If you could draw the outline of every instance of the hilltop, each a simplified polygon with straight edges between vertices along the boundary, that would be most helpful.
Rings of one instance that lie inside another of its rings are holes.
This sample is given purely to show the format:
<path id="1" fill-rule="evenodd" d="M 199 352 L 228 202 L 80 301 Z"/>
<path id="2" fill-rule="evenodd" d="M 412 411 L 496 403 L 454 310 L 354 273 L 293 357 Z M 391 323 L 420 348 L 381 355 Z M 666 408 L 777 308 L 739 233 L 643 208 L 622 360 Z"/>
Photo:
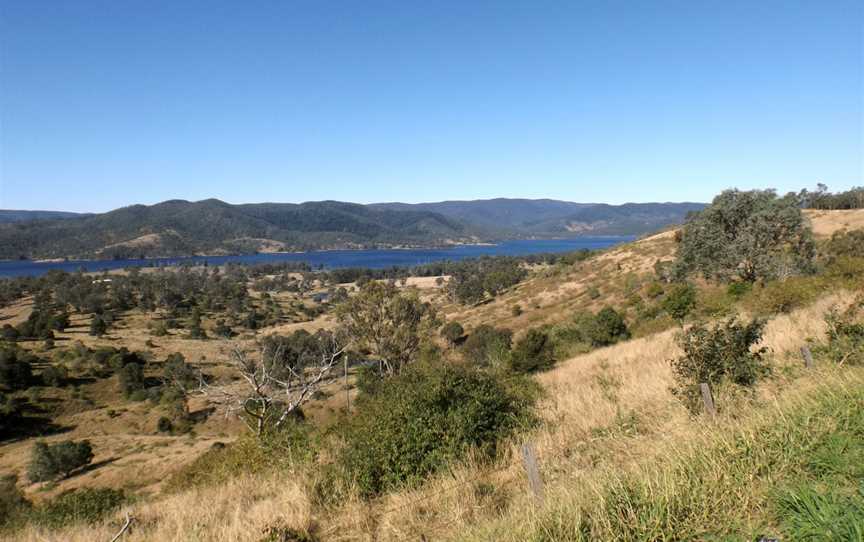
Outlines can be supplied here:
<path id="1" fill-rule="evenodd" d="M 149 206 L 135 205 L 100 214 L 67 217 L 62 220 L 25 220 L 47 216 L 21 214 L 15 223 L 0 224 L 0 258 L 116 258 L 311 250 L 316 249 L 415 246 L 438 246 L 530 237 L 562 237 L 584 235 L 638 235 L 672 224 L 681 223 L 689 212 L 700 209 L 702 204 L 684 203 L 629 204 L 618 206 L 599 204 L 581 204 L 551 200 L 489 200 L 424 204 L 378 204 L 364 205 L 333 201 L 311 202 L 299 204 L 267 203 L 234 205 L 213 199 L 194 202 L 173 200 Z"/>

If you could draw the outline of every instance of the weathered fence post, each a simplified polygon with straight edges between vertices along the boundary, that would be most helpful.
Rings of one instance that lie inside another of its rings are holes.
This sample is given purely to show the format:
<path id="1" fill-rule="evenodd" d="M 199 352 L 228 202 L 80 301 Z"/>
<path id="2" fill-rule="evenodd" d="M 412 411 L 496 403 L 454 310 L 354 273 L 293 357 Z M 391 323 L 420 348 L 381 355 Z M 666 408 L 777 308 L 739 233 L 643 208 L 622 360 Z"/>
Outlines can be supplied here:
<path id="1" fill-rule="evenodd" d="M 713 417 L 716 415 L 716 410 L 713 398 L 710 387 L 708 383 L 700 383 L 700 387 L 703 401 L 705 406 L 706 412 Z"/>
<path id="2" fill-rule="evenodd" d="M 804 361 L 805 367 L 809 369 L 813 367 L 813 359 L 812 354 L 810 350 L 807 346 L 801 346 L 800 351 Z"/>
<path id="3" fill-rule="evenodd" d="M 543 483 L 540 474 L 533 445 L 529 443 L 524 443 L 521 448 L 522 456 L 525 469 L 528 477 L 529 485 L 538 506 L 542 506 L 544 497 Z"/>
<path id="4" fill-rule="evenodd" d="M 343 356 L 344 366 L 344 385 L 346 393 L 346 412 L 350 412 L 350 391 L 348 381 L 348 354 L 344 352 Z"/>

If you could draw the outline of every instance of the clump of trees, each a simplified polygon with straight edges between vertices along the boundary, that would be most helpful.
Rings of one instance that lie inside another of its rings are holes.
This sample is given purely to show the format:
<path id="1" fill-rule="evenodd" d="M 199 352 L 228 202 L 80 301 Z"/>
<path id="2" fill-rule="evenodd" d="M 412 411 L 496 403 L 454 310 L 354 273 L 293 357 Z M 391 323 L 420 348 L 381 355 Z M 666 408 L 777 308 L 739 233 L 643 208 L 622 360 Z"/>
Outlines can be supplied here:
<path id="1" fill-rule="evenodd" d="M 775 279 L 812 271 L 815 246 L 811 231 L 801 211 L 797 198 L 793 195 L 778 197 L 773 190 L 758 190 L 750 191 L 728 190 L 715 197 L 711 205 L 691 218 L 684 226 L 675 267 L 675 276 L 681 278 L 692 272 L 697 272 L 708 278 L 723 280 L 738 279 L 751 282 L 761 279 Z"/>
<path id="2" fill-rule="evenodd" d="M 864 208 L 864 187 L 854 187 L 847 191 L 838 193 L 830 193 L 827 186 L 820 183 L 815 191 L 811 192 L 805 189 L 800 192 L 798 197 L 802 206 L 809 209 L 830 210 L 844 210 Z"/>
<path id="3" fill-rule="evenodd" d="M 90 443 L 86 440 L 77 442 L 69 440 L 53 444 L 48 444 L 41 441 L 34 444 L 27 470 L 29 479 L 33 482 L 49 481 L 68 477 L 73 472 L 91 463 L 94 456 Z"/>
<path id="4" fill-rule="evenodd" d="M 702 410 L 700 383 L 708 383 L 714 390 L 727 386 L 731 386 L 744 389 L 752 388 L 760 378 L 768 374 L 769 370 L 765 357 L 767 347 L 754 348 L 761 342 L 765 321 L 755 320 L 745 323 L 732 318 L 711 326 L 696 324 L 679 334 L 678 343 L 683 351 L 683 355 L 671 361 L 674 378 L 674 384 L 671 391 L 680 400 L 691 413 L 696 414 Z"/>
<path id="5" fill-rule="evenodd" d="M 451 279 L 446 286 L 452 297 L 462 303 L 469 304 L 480 302 L 488 297 L 495 297 L 503 291 L 521 282 L 527 275 L 527 271 L 516 259 L 499 257 L 485 257 L 475 260 L 465 261 L 452 272 Z"/>

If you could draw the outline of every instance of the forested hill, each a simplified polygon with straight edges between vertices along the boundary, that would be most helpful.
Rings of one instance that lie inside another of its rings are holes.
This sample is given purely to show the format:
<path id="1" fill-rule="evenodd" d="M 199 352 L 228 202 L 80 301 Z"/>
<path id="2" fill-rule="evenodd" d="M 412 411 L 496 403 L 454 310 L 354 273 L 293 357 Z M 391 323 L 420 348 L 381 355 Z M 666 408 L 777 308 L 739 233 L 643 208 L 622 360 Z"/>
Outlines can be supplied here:
<path id="1" fill-rule="evenodd" d="M 0 225 L 0 259 L 33 258 L 92 257 L 111 258 L 169 256 L 201 254 L 236 253 L 409 244 L 438 244 L 477 240 L 470 228 L 437 213 L 375 209 L 356 204 L 327 201 L 298 204 L 264 204 L 233 205 L 213 199 L 195 202 L 172 200 L 150 206 L 136 205 L 88 217 Z"/>
<path id="2" fill-rule="evenodd" d="M 700 210 L 706 206 L 701 203 L 630 203 L 619 205 L 580 203 L 547 199 L 498 199 L 411 204 L 397 203 L 384 203 L 371 205 L 376 209 L 418 210 L 434 212 L 481 227 L 518 236 L 614 235 L 636 235 L 651 232 L 669 225 L 682 223 L 689 212 Z"/>
<path id="3" fill-rule="evenodd" d="M 24 210 L 6 210 L 0 209 L 0 223 L 26 222 L 36 220 L 52 220 L 70 218 L 85 216 L 84 214 L 60 211 Z"/>
<path id="4" fill-rule="evenodd" d="M 150 206 L 135 205 L 100 214 L 50 220 L 21 220 L 0 225 L 0 258 L 122 258 L 302 250 L 328 248 L 354 248 L 408 245 L 431 246 L 526 237 L 553 237 L 583 235 L 626 235 L 641 234 L 683 221 L 688 212 L 701 209 L 704 205 L 691 203 L 657 203 L 620 205 L 582 204 L 562 201 L 505 199 L 421 204 L 388 203 L 367 205 L 329 201 L 296 204 L 270 203 L 233 205 L 213 199 L 194 202 L 174 199 Z"/>

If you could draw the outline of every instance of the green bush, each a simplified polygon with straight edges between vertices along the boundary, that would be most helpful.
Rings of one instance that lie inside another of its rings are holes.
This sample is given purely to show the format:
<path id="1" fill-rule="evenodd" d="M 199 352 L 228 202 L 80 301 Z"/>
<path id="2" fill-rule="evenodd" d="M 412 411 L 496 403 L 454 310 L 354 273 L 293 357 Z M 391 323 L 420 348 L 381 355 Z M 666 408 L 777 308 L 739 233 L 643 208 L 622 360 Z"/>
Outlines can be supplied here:
<path id="1" fill-rule="evenodd" d="M 586 330 L 586 335 L 593 346 L 597 347 L 611 345 L 621 340 L 625 340 L 630 337 L 630 333 L 624 320 L 623 316 L 611 307 L 605 307 L 594 317 L 593 322 L 589 322 Z"/>
<path id="2" fill-rule="evenodd" d="M 533 398 L 489 373 L 460 365 L 438 365 L 418 364 L 400 375 L 387 380 L 375 396 L 369 399 L 343 429 L 344 445 L 338 453 L 338 464 L 347 478 L 355 484 L 364 495 L 371 496 L 392 488 L 413 484 L 476 449 L 486 455 L 494 455 L 497 443 L 530 419 L 530 405 Z"/>
<path id="3" fill-rule="evenodd" d="M 748 307 L 758 314 L 767 315 L 781 313 L 788 313 L 807 304 L 816 300 L 823 292 L 822 278 L 817 277 L 794 277 L 781 281 L 772 281 L 753 289 L 747 303 Z"/>
<path id="4" fill-rule="evenodd" d="M 834 233 L 831 238 L 824 246 L 824 255 L 829 262 L 838 257 L 845 257 L 864 258 L 864 230 L 854 230 L 852 231 L 839 231 Z"/>
<path id="5" fill-rule="evenodd" d="M 452 346 L 454 346 L 460 342 L 464 337 L 465 332 L 463 327 L 459 322 L 451 321 L 444 325 L 441 330 L 441 336 Z"/>
<path id="6" fill-rule="evenodd" d="M 509 361 L 512 338 L 512 331 L 505 329 L 495 328 L 489 325 L 484 324 L 475 328 L 462 345 L 462 352 L 466 360 L 480 366 L 496 366 Z"/>
<path id="7" fill-rule="evenodd" d="M 552 367 L 555 362 L 552 342 L 547 334 L 535 329 L 530 329 L 524 338 L 517 342 L 510 358 L 510 367 L 514 372 L 521 373 L 529 373 L 548 369 Z"/>
<path id="8" fill-rule="evenodd" d="M 68 378 L 68 372 L 64 366 L 50 365 L 42 371 L 41 377 L 43 382 L 46 386 L 59 387 L 63 385 Z"/>
<path id="9" fill-rule="evenodd" d="M 769 372 L 764 356 L 768 349 L 764 347 L 753 351 L 752 347 L 761 341 L 765 321 L 754 320 L 746 324 L 739 323 L 734 317 L 710 327 L 701 324 L 697 324 L 678 335 L 678 342 L 685 355 L 671 361 L 675 383 L 671 392 L 681 400 L 691 413 L 696 414 L 702 410 L 700 383 L 707 383 L 715 388 L 727 383 L 746 388 L 754 386 L 758 379 Z"/>
<path id="10" fill-rule="evenodd" d="M 821 349 L 831 361 L 838 364 L 857 365 L 864 365 L 864 297 L 859 297 L 849 308 L 841 312 L 835 309 L 830 310 L 825 317 L 828 328 L 828 340 L 826 346 Z"/>
<path id="11" fill-rule="evenodd" d="M 696 305 L 696 290 L 691 284 L 675 284 L 667 294 L 661 304 L 662 308 L 673 318 L 679 321 L 683 321 L 690 313 Z"/>
<path id="12" fill-rule="evenodd" d="M 752 283 L 740 281 L 730 283 L 727 287 L 727 294 L 736 299 L 739 299 L 751 291 L 752 287 Z"/>
<path id="13" fill-rule="evenodd" d="M 173 429 L 173 425 L 171 420 L 167 417 L 161 416 L 157 421 L 157 431 L 161 433 L 171 433 Z"/>
<path id="14" fill-rule="evenodd" d="M 28 478 L 33 482 L 47 481 L 67 477 L 76 470 L 90 463 L 94 457 L 90 443 L 86 440 L 77 442 L 70 440 L 51 445 L 41 442 L 35 442 L 31 455 L 31 459 L 28 465 Z"/>
<path id="15" fill-rule="evenodd" d="M 137 392 L 144 391 L 146 384 L 143 369 L 140 363 L 126 363 L 118 372 L 118 381 L 121 393 L 127 398 L 131 398 Z"/>
<path id="16" fill-rule="evenodd" d="M 57 528 L 76 523 L 97 523 L 116 510 L 127 500 L 123 491 L 106 488 L 79 488 L 64 492 L 34 509 L 30 515 L 30 521 L 37 525 L 52 528 Z"/>
<path id="17" fill-rule="evenodd" d="M 105 318 L 100 315 L 94 315 L 91 320 L 89 334 L 93 336 L 100 337 L 106 334 L 108 329 L 108 325 Z"/>
<path id="18" fill-rule="evenodd" d="M 6 347 L 0 348 L 0 386 L 9 390 L 25 389 L 32 384 L 33 378 L 31 364 L 36 358 L 22 349 L 14 345 L 11 347 Z"/>

